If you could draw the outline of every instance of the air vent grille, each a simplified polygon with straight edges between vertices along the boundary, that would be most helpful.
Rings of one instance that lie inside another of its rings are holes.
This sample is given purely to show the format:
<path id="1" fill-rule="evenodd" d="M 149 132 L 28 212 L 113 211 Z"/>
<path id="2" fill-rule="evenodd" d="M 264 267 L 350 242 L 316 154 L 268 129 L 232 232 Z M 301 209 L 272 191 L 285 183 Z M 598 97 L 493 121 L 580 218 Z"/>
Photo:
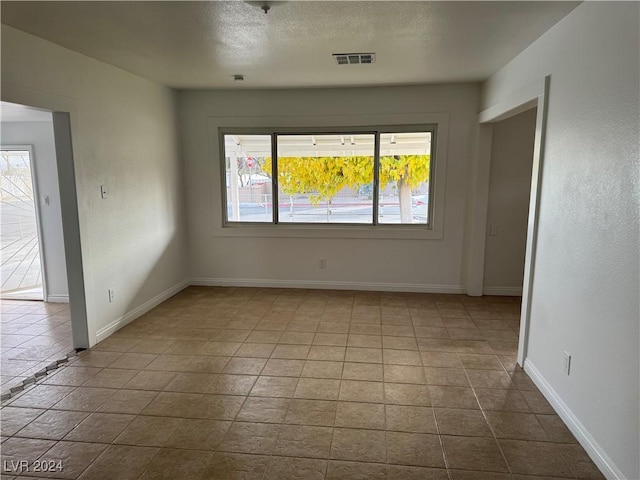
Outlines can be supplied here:
<path id="1" fill-rule="evenodd" d="M 332 54 L 338 65 L 370 64 L 375 62 L 375 53 L 343 53 L 339 54 Z"/>

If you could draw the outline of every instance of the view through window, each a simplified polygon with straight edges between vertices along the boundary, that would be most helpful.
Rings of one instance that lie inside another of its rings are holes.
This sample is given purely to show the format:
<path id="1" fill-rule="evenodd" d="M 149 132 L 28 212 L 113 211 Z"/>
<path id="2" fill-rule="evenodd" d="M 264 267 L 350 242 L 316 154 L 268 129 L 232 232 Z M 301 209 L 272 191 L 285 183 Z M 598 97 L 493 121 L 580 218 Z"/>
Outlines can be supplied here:
<path id="1" fill-rule="evenodd" d="M 381 131 L 344 133 L 240 134 L 224 133 L 224 146 L 226 223 L 335 224 L 401 224 L 430 226 L 430 189 L 432 174 L 432 147 L 434 130 L 420 131 Z M 272 158 L 273 144 L 276 155 Z"/>

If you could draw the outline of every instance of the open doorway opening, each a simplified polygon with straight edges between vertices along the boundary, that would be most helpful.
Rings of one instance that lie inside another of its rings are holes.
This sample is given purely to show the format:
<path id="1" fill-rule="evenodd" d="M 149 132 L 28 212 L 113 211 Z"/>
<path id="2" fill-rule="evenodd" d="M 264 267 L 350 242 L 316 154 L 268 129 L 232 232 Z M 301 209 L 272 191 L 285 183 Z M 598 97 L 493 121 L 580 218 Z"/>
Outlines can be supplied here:
<path id="1" fill-rule="evenodd" d="M 2 358 L 2 391 L 3 395 L 37 372 L 41 371 L 53 362 L 64 358 L 73 348 L 68 288 L 54 129 L 53 113 L 2 101 L 0 108 L 1 131 L 0 154 L 0 258 L 0 307 L 2 315 L 2 327 L 0 343 Z"/>
<path id="2" fill-rule="evenodd" d="M 2 144 L 0 150 L 0 249 L 2 253 L 2 260 L 0 268 L 0 295 L 2 299 L 29 300 L 44 300 L 44 286 L 43 263 L 41 259 L 41 240 L 37 206 L 37 191 L 34 180 L 32 147 L 28 145 L 17 146 Z"/>
<path id="3" fill-rule="evenodd" d="M 530 197 L 537 113 L 537 107 L 530 109 L 492 124 L 492 140 L 489 196 L 488 200 L 483 289 L 485 294 L 494 295 L 522 296 Z"/>

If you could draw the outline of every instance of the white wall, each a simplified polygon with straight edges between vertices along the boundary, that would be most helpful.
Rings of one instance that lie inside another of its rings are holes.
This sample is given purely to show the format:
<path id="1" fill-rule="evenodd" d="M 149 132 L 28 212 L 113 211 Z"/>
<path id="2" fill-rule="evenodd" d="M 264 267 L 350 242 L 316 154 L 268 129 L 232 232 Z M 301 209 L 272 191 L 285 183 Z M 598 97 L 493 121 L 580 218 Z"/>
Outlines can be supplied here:
<path id="1" fill-rule="evenodd" d="M 95 343 L 97 335 L 107 336 L 122 318 L 130 319 L 163 294 L 182 287 L 186 278 L 187 252 L 185 237 L 181 164 L 178 154 L 175 93 L 169 89 L 90 58 L 3 25 L 2 30 L 2 100 L 55 110 L 70 112 L 74 155 L 90 344 Z M 100 184 L 108 187 L 108 199 L 100 198 Z M 115 289 L 115 301 L 109 304 L 107 292 L 109 288 Z"/>
<path id="2" fill-rule="evenodd" d="M 44 254 L 44 270 L 48 295 L 58 301 L 63 301 L 68 298 L 68 291 L 60 203 L 60 198 L 52 121 L 39 122 L 29 121 L 25 122 L 1 122 L 1 140 L 3 145 L 32 145 L 34 158 L 31 160 L 35 167 L 37 188 L 40 198 L 36 199 L 39 204 L 42 241 L 41 247 Z M 41 199 L 45 195 L 49 197 L 49 205 L 45 204 Z"/>
<path id="3" fill-rule="evenodd" d="M 555 394 L 557 403 L 582 431 L 582 439 L 592 452 L 609 477 L 640 478 L 639 311 L 639 151 L 640 102 L 639 29 L 640 7 L 638 3 L 585 2 L 486 82 L 483 94 L 483 108 L 489 108 L 515 96 L 533 82 L 541 83 L 544 75 L 551 74 L 546 144 L 542 177 L 538 245 L 533 284 L 530 334 L 525 367 L 535 375 L 548 394 Z M 573 355 L 571 375 L 563 374 L 563 350 Z"/>
<path id="4" fill-rule="evenodd" d="M 485 248 L 484 291 L 493 294 L 521 294 L 523 282 L 528 213 L 536 120 L 536 110 L 532 109 L 492 125 L 492 146 L 487 224 L 487 234 Z M 491 235 L 491 225 L 495 230 L 495 235 Z"/>
<path id="5" fill-rule="evenodd" d="M 363 288 L 463 292 L 465 216 L 468 175 L 474 151 L 477 129 L 478 84 L 460 84 L 445 86 L 297 90 L 185 91 L 179 94 L 181 134 L 188 186 L 187 195 L 192 278 L 201 284 L 276 285 L 337 288 Z M 423 233 L 400 228 L 394 231 L 368 228 L 352 229 L 267 227 L 263 228 L 222 228 L 218 127 L 259 126 L 282 127 L 394 124 L 409 124 L 435 120 L 442 120 L 437 143 L 445 154 L 436 159 L 438 174 L 444 174 L 436 188 L 442 209 L 437 232 Z M 327 258 L 327 270 L 318 269 L 319 257 Z"/>

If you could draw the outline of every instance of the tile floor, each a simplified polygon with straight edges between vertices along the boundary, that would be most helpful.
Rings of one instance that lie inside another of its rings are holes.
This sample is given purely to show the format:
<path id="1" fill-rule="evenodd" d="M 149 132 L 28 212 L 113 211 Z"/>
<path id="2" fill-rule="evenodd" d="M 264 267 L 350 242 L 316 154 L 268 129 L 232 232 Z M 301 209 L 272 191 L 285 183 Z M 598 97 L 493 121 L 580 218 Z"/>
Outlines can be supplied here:
<path id="1" fill-rule="evenodd" d="M 515 365 L 520 299 L 447 295 L 192 287 L 182 292 L 9 401 L 2 407 L 2 459 L 6 478 L 12 478 L 21 460 L 51 467 L 51 478 L 112 479 L 315 479 L 538 480 L 553 478 L 599 479 L 603 477 L 524 372 Z"/>
<path id="2" fill-rule="evenodd" d="M 9 300 L 1 300 L 0 305 L 0 320 L 1 394 L 5 393 L 28 377 L 45 367 L 54 361 L 62 358 L 72 350 L 71 328 L 68 304 L 50 303 L 39 301 Z"/>

